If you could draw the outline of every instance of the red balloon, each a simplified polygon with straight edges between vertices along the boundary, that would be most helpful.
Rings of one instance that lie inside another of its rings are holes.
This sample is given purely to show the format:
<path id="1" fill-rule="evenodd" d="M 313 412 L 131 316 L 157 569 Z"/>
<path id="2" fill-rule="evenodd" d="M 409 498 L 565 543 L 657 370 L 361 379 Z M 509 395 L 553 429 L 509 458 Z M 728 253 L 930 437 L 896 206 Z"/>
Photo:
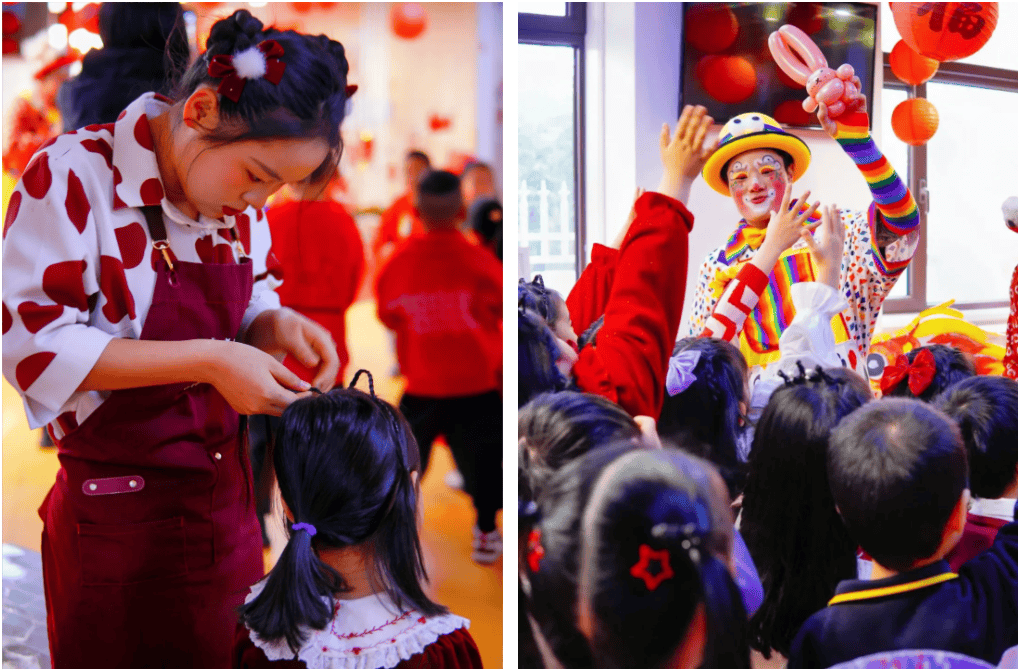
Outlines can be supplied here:
<path id="1" fill-rule="evenodd" d="M 912 50 L 904 41 L 900 39 L 890 53 L 890 64 L 892 72 L 897 78 L 906 83 L 915 85 L 920 84 L 932 78 L 938 69 L 939 61 L 920 55 Z"/>
<path id="2" fill-rule="evenodd" d="M 915 146 L 924 144 L 933 137 L 938 127 L 939 120 L 938 113 L 934 105 L 924 98 L 911 98 L 898 104 L 892 114 L 892 127 L 896 136 L 904 143 Z"/>
<path id="3" fill-rule="evenodd" d="M 686 16 L 685 39 L 693 48 L 706 53 L 717 53 L 727 50 L 735 41 L 738 34 L 739 24 L 732 10 L 724 5 L 700 5 L 691 10 Z"/>
<path id="4" fill-rule="evenodd" d="M 804 111 L 800 100 L 788 100 L 779 104 L 775 109 L 772 115 L 774 119 L 782 123 L 795 126 L 807 126 L 811 124 L 815 118 L 815 115 Z"/>
<path id="5" fill-rule="evenodd" d="M 394 5 L 391 14 L 392 29 L 396 35 L 405 39 L 412 39 L 417 37 L 425 30 L 427 23 L 427 17 L 424 7 L 418 3 L 399 3 Z"/>
<path id="6" fill-rule="evenodd" d="M 898 2 L 890 4 L 897 29 L 907 46 L 921 55 L 941 62 L 959 60 L 975 53 L 985 45 L 996 26 L 998 18 L 998 3 L 993 2 L 977 3 L 919 3 Z"/>
<path id="7" fill-rule="evenodd" d="M 735 103 L 746 99 L 754 93 L 756 82 L 756 74 L 753 66 L 747 59 L 736 56 L 721 56 L 711 55 L 703 58 L 701 62 L 696 66 L 696 73 L 702 86 L 710 96 L 721 102 L 728 103 Z"/>

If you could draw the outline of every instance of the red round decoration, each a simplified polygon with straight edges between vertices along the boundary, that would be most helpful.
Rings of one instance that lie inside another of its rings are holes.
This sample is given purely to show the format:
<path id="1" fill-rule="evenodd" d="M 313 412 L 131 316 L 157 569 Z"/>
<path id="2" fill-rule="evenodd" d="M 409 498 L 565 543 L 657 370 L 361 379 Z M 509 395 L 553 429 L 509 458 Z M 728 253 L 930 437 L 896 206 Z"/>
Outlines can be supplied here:
<path id="1" fill-rule="evenodd" d="M 390 17 L 393 31 L 398 36 L 405 39 L 413 39 L 417 37 L 425 30 L 427 23 L 427 16 L 424 7 L 418 3 L 398 3 L 393 6 Z"/>
<path id="2" fill-rule="evenodd" d="M 687 24 L 684 29 L 686 42 L 696 49 L 706 53 L 718 53 L 726 50 L 736 41 L 739 29 L 739 24 L 732 10 L 724 5 L 703 4 L 698 6 L 690 11 L 687 16 Z"/>
<path id="3" fill-rule="evenodd" d="M 975 53 L 985 45 L 996 26 L 998 18 L 998 2 L 962 3 L 935 3 L 897 2 L 890 5 L 897 29 L 905 43 L 918 54 L 941 62 L 959 60 Z"/>
<path id="4" fill-rule="evenodd" d="M 939 66 L 939 61 L 920 55 L 911 49 L 904 40 L 899 40 L 890 54 L 890 64 L 893 74 L 902 81 L 908 84 L 916 85 L 927 81 L 933 77 Z"/>
<path id="5" fill-rule="evenodd" d="M 291 6 L 296 12 L 301 13 L 307 13 L 311 8 L 312 3 L 304 2 L 292 2 Z"/>
<path id="6" fill-rule="evenodd" d="M 696 72 L 701 72 L 700 82 L 708 94 L 718 101 L 726 103 L 735 103 L 746 99 L 754 93 L 756 84 L 756 74 L 754 68 L 750 62 L 744 58 L 736 56 L 718 56 L 712 55 L 704 58 L 705 63 L 700 63 L 696 68 Z"/>
<path id="7" fill-rule="evenodd" d="M 19 44 L 17 40 L 7 37 L 2 37 L 2 54 L 5 55 L 19 53 Z"/>
<path id="8" fill-rule="evenodd" d="M 781 68 L 774 61 L 774 73 L 777 79 L 785 86 L 792 89 L 802 91 L 805 89 L 805 85 L 794 80 Z"/>
<path id="9" fill-rule="evenodd" d="M 804 111 L 800 100 L 789 100 L 781 103 L 776 107 L 772 115 L 774 119 L 785 124 L 797 126 L 803 126 L 810 125 L 816 117 L 815 115 Z"/>
<path id="10" fill-rule="evenodd" d="M 790 24 L 800 29 L 807 34 L 811 35 L 822 29 L 824 24 L 819 12 L 820 7 L 819 3 L 807 2 L 803 3 L 791 3 L 789 11 L 786 18 L 785 23 Z"/>
<path id="11" fill-rule="evenodd" d="M 933 137 L 938 127 L 939 118 L 938 113 L 934 105 L 924 98 L 913 98 L 904 101 L 897 105 L 892 114 L 892 127 L 897 137 L 904 143 L 915 146 L 924 144 Z"/>
<path id="12" fill-rule="evenodd" d="M 10 35 L 18 33 L 21 27 L 21 22 L 17 15 L 11 12 L 2 12 L 2 31 L 3 35 Z"/>

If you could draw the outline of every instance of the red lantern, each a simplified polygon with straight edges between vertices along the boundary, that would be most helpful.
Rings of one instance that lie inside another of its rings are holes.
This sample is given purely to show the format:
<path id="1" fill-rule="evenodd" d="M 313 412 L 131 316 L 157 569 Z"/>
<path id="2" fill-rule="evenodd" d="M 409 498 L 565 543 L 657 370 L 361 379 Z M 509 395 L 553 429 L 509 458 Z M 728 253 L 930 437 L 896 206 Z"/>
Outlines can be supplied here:
<path id="1" fill-rule="evenodd" d="M 924 144 L 933 137 L 938 127 L 939 120 L 938 113 L 934 105 L 924 98 L 913 98 L 904 101 L 897 105 L 892 114 L 892 127 L 896 136 L 904 143 L 915 146 Z"/>
<path id="2" fill-rule="evenodd" d="M 756 74 L 753 66 L 747 59 L 736 56 L 719 56 L 711 55 L 704 58 L 696 67 L 696 73 L 702 86 L 710 96 L 721 102 L 728 103 L 735 103 L 746 99 L 754 93 L 756 82 Z"/>
<path id="3" fill-rule="evenodd" d="M 902 39 L 897 43 L 890 54 L 890 64 L 893 74 L 902 81 L 908 84 L 916 85 L 927 81 L 933 77 L 939 66 L 939 61 L 922 56 L 913 51 Z"/>
<path id="4" fill-rule="evenodd" d="M 797 82 L 788 75 L 774 62 L 775 75 L 780 82 L 789 88 L 796 90 L 802 91 L 805 89 L 805 85 Z"/>
<path id="5" fill-rule="evenodd" d="M 427 23 L 427 17 L 424 7 L 418 3 L 399 3 L 394 5 L 391 14 L 392 29 L 397 36 L 406 39 L 413 39 L 417 37 L 425 30 Z"/>
<path id="6" fill-rule="evenodd" d="M 815 115 L 804 111 L 800 100 L 788 100 L 779 104 L 775 109 L 772 115 L 774 119 L 782 123 L 795 126 L 807 126 L 811 124 L 815 118 Z"/>
<path id="7" fill-rule="evenodd" d="M 807 2 L 802 3 L 794 3 L 787 15 L 786 23 L 793 25 L 809 35 L 812 35 L 822 29 L 824 24 L 819 12 L 820 8 L 819 3 Z"/>
<path id="8" fill-rule="evenodd" d="M 687 22 L 685 28 L 685 41 L 694 48 L 705 53 L 718 53 L 726 50 L 734 43 L 737 37 L 739 27 L 738 22 L 732 10 L 724 5 L 700 5 L 687 13 Z"/>
<path id="9" fill-rule="evenodd" d="M 912 3 L 899 2 L 890 4 L 897 29 L 907 46 L 919 54 L 942 62 L 962 59 L 975 53 L 987 42 L 996 26 L 998 18 L 998 3 L 993 2 L 979 3 Z"/>
<path id="10" fill-rule="evenodd" d="M 299 13 L 307 13 L 311 8 L 312 3 L 304 2 L 292 2 L 291 6 L 293 10 Z"/>
<path id="11" fill-rule="evenodd" d="M 17 54 L 19 51 L 19 44 L 17 40 L 7 37 L 2 37 L 2 55 L 13 54 Z"/>
<path id="12" fill-rule="evenodd" d="M 2 13 L 2 29 L 3 35 L 9 35 L 16 34 L 20 30 L 21 24 L 20 20 L 17 15 L 11 12 L 5 12 Z"/>

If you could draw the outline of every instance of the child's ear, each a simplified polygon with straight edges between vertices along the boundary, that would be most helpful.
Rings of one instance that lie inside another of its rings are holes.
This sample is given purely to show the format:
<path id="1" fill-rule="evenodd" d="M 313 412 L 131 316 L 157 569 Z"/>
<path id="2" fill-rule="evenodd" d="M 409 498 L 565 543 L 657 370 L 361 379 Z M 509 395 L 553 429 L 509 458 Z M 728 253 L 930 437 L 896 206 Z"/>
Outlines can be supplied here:
<path id="1" fill-rule="evenodd" d="M 413 470 L 410 472 L 410 476 L 412 483 L 413 487 L 417 490 L 419 483 L 419 470 Z"/>
<path id="2" fill-rule="evenodd" d="M 200 128 L 206 130 L 215 129 L 219 124 L 218 97 L 214 90 L 204 86 L 198 88 L 185 102 L 183 109 L 183 121 L 188 127 L 193 129 Z"/>

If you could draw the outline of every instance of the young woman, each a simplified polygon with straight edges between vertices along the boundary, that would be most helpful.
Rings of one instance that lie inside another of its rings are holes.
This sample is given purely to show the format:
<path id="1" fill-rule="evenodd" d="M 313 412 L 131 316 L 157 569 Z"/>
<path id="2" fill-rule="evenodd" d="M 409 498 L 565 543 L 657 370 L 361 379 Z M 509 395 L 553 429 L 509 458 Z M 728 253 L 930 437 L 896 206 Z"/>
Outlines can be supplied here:
<path id="1" fill-rule="evenodd" d="M 3 372 L 23 397 L 31 426 L 46 426 L 56 439 L 61 466 L 55 485 L 40 508 L 49 640 L 54 667 L 228 667 L 235 611 L 248 587 L 262 575 L 260 536 L 253 506 L 251 474 L 239 431 L 239 414 L 279 414 L 308 387 L 273 357 L 285 353 L 316 369 L 315 386 L 330 389 L 338 368 L 336 349 L 325 329 L 290 311 L 276 309 L 252 293 L 252 267 L 238 243 L 237 226 L 260 216 L 267 198 L 285 183 L 322 182 L 332 173 L 340 154 L 348 65 L 341 45 L 326 38 L 268 29 L 244 10 L 214 24 L 204 53 L 186 74 L 176 102 L 148 93 L 131 104 L 114 124 L 91 126 L 56 138 L 36 155 L 12 198 L 3 229 Z"/>

